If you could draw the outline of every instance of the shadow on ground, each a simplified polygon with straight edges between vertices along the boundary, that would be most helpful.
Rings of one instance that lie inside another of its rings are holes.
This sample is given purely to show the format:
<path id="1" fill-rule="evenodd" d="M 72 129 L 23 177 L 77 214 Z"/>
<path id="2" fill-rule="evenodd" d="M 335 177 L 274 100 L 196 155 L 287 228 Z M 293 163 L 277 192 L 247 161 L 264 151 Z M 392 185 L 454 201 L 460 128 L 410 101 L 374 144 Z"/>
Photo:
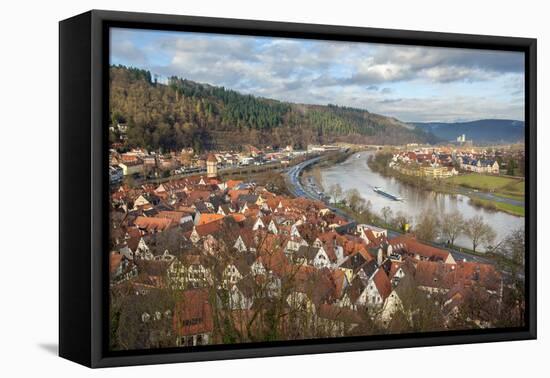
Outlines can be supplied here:
<path id="1" fill-rule="evenodd" d="M 38 347 L 45 351 L 49 353 L 57 356 L 58 354 L 58 344 L 56 343 L 41 343 L 37 345 L 39 346 Z"/>

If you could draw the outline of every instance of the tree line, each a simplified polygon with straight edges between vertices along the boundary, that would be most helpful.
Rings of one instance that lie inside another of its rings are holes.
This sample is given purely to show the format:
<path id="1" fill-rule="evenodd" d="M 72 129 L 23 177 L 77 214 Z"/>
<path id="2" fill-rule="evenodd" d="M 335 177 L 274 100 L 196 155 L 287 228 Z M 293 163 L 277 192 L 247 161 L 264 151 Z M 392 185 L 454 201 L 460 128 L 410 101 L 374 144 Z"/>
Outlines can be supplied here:
<path id="1" fill-rule="evenodd" d="M 243 144 L 283 146 L 292 145 L 297 148 L 303 148 L 312 143 L 328 143 L 342 141 L 383 144 L 387 143 L 426 142 L 429 138 L 428 134 L 405 128 L 399 121 L 360 109 L 331 105 L 325 106 L 296 104 L 241 94 L 233 90 L 199 83 L 173 76 L 167 79 L 167 83 L 160 83 L 150 71 L 117 65 L 110 68 L 110 124 L 126 123 L 128 127 L 127 138 L 124 143 L 128 147 L 140 147 L 152 150 L 174 150 L 190 146 L 197 152 L 217 148 L 232 147 Z M 115 141 L 120 136 L 113 133 L 110 140 Z"/>

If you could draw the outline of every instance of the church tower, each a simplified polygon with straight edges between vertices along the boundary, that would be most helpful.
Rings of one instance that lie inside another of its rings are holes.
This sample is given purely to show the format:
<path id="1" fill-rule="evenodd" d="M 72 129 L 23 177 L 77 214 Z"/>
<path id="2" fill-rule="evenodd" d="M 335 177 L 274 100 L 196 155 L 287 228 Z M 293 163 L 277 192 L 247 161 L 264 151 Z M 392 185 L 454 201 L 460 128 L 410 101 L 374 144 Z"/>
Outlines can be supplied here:
<path id="1" fill-rule="evenodd" d="M 207 170 L 207 177 L 210 178 L 216 178 L 217 176 L 217 160 L 214 155 L 215 154 L 209 153 L 206 160 Z"/>

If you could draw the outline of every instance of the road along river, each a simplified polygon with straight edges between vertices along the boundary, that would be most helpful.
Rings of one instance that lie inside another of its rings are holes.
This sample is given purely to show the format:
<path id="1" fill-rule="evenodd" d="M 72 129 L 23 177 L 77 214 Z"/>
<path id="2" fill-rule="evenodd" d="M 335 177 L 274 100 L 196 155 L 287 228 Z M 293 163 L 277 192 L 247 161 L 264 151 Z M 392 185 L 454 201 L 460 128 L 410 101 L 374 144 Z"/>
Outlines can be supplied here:
<path id="1" fill-rule="evenodd" d="M 424 190 L 401 182 L 394 177 L 385 177 L 371 170 L 367 163 L 368 158 L 375 153 L 371 151 L 365 151 L 351 156 L 346 161 L 329 167 L 321 168 L 322 182 L 326 192 L 331 185 L 339 183 L 344 191 L 355 188 L 360 192 L 362 197 L 372 204 L 372 209 L 376 214 L 381 214 L 381 209 L 386 206 L 390 207 L 394 216 L 399 210 L 410 217 L 415 218 L 427 209 L 431 209 L 438 214 L 447 213 L 458 209 L 466 219 L 480 214 L 487 223 L 491 225 L 497 234 L 496 243 L 500 242 L 512 231 L 524 225 L 524 217 L 518 217 L 502 212 L 485 210 L 469 204 L 469 197 L 462 195 L 453 195 Z M 395 201 L 375 192 L 373 187 L 379 187 L 388 192 L 404 199 L 404 201 Z M 466 238 L 462 236 L 455 243 L 460 246 L 471 248 L 471 242 Z"/>

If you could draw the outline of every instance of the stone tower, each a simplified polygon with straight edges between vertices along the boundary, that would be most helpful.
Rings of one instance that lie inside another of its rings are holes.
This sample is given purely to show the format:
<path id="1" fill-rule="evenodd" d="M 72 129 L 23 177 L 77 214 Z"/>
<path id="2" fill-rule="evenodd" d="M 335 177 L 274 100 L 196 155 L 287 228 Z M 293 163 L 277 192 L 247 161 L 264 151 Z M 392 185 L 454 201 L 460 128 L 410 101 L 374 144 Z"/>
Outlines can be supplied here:
<path id="1" fill-rule="evenodd" d="M 215 154 L 209 153 L 206 160 L 207 170 L 207 177 L 209 178 L 213 178 L 217 177 L 217 160 L 214 155 Z"/>

